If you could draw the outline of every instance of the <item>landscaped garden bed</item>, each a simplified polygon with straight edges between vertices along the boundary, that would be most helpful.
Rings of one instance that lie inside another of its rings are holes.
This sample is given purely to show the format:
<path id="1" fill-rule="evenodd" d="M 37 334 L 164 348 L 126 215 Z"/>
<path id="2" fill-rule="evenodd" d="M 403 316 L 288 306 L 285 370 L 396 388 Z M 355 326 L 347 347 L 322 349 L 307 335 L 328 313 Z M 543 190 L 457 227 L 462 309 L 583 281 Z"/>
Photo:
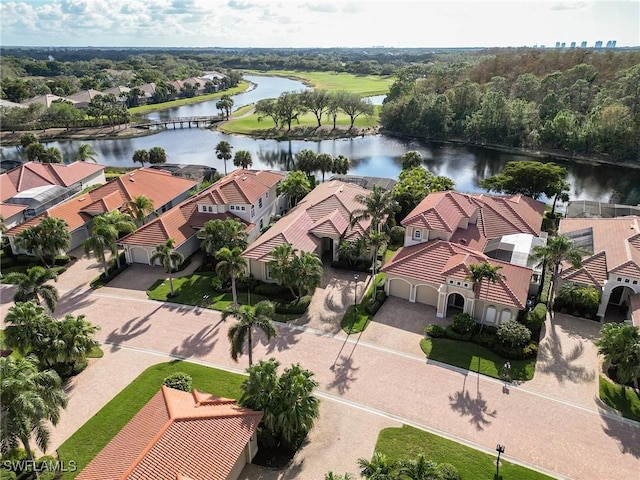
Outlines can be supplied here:
<path id="1" fill-rule="evenodd" d="M 640 395 L 633 388 L 627 387 L 626 388 L 618 384 L 612 382 L 603 376 L 599 376 L 599 397 L 605 404 L 619 411 L 622 416 L 636 421 L 640 422 Z"/>
<path id="2" fill-rule="evenodd" d="M 385 273 L 379 273 L 376 277 L 376 293 L 374 298 L 374 284 L 370 285 L 367 291 L 357 307 L 357 314 L 356 316 L 355 306 L 351 305 L 346 311 L 341 322 L 341 327 L 345 333 L 352 334 L 364 331 L 387 297 L 385 293 L 381 288 L 384 284 L 385 278 Z"/>

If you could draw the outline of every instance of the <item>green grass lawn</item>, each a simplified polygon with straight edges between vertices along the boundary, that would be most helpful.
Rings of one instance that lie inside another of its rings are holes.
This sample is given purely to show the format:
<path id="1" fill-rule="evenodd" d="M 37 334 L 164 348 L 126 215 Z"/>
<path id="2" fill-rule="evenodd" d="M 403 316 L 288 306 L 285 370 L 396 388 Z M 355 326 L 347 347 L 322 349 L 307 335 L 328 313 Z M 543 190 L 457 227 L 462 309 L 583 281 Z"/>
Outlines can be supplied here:
<path id="1" fill-rule="evenodd" d="M 475 343 L 442 338 L 426 338 L 421 340 L 420 347 L 429 359 L 451 365 L 499 379 L 506 360 L 495 353 Z M 533 378 L 535 370 L 536 358 L 524 360 L 509 360 L 512 366 L 511 373 L 512 380 L 526 381 Z"/>
<path id="2" fill-rule="evenodd" d="M 357 318 L 354 312 L 354 305 L 350 306 L 345 313 L 341 322 L 341 327 L 345 333 L 351 334 L 351 333 L 355 334 L 364 331 L 374 316 L 366 312 L 363 306 L 368 299 L 370 299 L 373 293 L 374 287 L 372 283 L 360 302 L 358 306 Z M 385 275 L 384 273 L 378 273 L 376 276 L 376 283 L 379 285 L 384 283 Z"/>
<path id="3" fill-rule="evenodd" d="M 609 406 L 619 411 L 623 417 L 631 419 L 640 422 L 640 397 L 633 389 L 629 388 L 624 389 L 619 385 L 613 383 L 603 376 L 599 376 L 599 396 L 602 401 Z"/>
<path id="4" fill-rule="evenodd" d="M 174 290 L 176 297 L 169 298 L 170 290 L 169 280 L 157 280 L 147 291 L 148 297 L 153 300 L 164 301 L 193 306 L 202 306 L 203 296 L 209 295 L 206 308 L 223 311 L 233 302 L 232 293 L 214 291 L 212 280 L 216 276 L 212 273 L 195 273 L 173 279 Z M 262 295 L 245 291 L 237 291 L 238 303 L 245 305 L 254 305 L 262 300 L 272 300 Z M 284 322 L 299 317 L 299 314 L 282 314 L 276 313 L 273 320 Z"/>
<path id="5" fill-rule="evenodd" d="M 183 98 L 162 103 L 145 105 L 129 108 L 128 111 L 133 115 L 138 115 L 161 110 L 212 100 L 222 97 L 224 95 L 234 95 L 245 91 L 249 87 L 249 83 L 245 81 L 241 81 L 238 86 L 227 90 L 209 94 L 201 95 L 189 98 Z"/>
<path id="6" fill-rule="evenodd" d="M 357 93 L 363 96 L 371 96 L 384 94 L 388 93 L 390 87 L 394 81 L 393 76 L 360 75 L 356 75 L 348 73 L 318 72 L 297 71 L 283 70 L 271 70 L 266 72 L 251 71 L 257 75 L 282 76 L 297 78 L 316 89 L 322 89 L 332 91 L 336 91 L 341 90 L 353 93 Z"/>
<path id="7" fill-rule="evenodd" d="M 462 479 L 466 480 L 483 479 L 489 480 L 494 479 L 496 455 L 491 455 L 425 431 L 404 425 L 403 427 L 383 429 L 380 433 L 376 445 L 375 450 L 384 454 L 392 461 L 403 459 L 413 459 L 421 452 L 430 460 L 440 463 L 449 463 L 457 468 Z M 536 471 L 511 463 L 501 458 L 500 475 L 503 480 L 542 480 L 553 478 Z"/>
<path id="8" fill-rule="evenodd" d="M 61 478 L 67 480 L 75 478 L 80 472 L 157 392 L 161 387 L 164 378 L 175 372 L 184 372 L 192 376 L 194 387 L 202 391 L 225 397 L 237 399 L 241 396 L 240 386 L 245 378 L 244 376 L 182 361 L 173 361 L 152 366 L 147 369 L 89 420 L 58 448 L 59 458 L 66 463 L 72 460 L 76 462 L 78 470 L 74 472 L 65 472 Z"/>
<path id="9" fill-rule="evenodd" d="M 269 118 L 265 118 L 259 121 L 256 113 L 247 116 L 239 117 L 242 113 L 237 113 L 228 121 L 218 126 L 218 130 L 227 133 L 249 134 L 260 133 L 275 129 L 275 123 Z M 361 129 L 368 128 L 375 128 L 379 123 L 379 119 L 380 105 L 375 105 L 373 116 L 367 116 L 361 115 L 354 121 L 354 126 Z M 292 130 L 300 128 L 308 128 L 317 126 L 317 120 L 313 113 L 307 113 L 299 117 L 299 122 L 292 122 Z M 341 112 L 337 117 L 336 126 L 343 130 L 347 129 L 350 125 L 350 117 Z M 325 115 L 322 118 L 322 126 L 330 131 L 333 125 L 333 120 Z M 286 134 L 287 130 L 286 127 L 278 130 L 278 133 Z M 246 114 L 246 109 L 242 112 Z"/>

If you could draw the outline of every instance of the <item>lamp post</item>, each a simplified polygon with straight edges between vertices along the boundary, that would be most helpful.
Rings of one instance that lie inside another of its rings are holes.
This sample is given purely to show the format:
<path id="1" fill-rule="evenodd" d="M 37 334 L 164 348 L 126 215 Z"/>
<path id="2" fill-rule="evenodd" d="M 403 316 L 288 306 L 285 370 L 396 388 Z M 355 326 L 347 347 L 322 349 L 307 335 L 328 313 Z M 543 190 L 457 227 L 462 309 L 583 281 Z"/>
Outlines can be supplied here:
<path id="1" fill-rule="evenodd" d="M 496 448 L 496 450 L 498 453 L 498 455 L 496 463 L 496 480 L 500 480 L 499 474 L 500 456 L 505 450 L 505 446 L 503 445 L 498 444 Z"/>
<path id="2" fill-rule="evenodd" d="M 353 326 L 357 321 L 358 318 L 357 313 L 357 287 L 359 276 L 356 272 L 354 275 L 354 283 L 355 281 L 354 290 L 354 320 L 352 324 L 350 329 L 350 333 L 351 333 Z"/>

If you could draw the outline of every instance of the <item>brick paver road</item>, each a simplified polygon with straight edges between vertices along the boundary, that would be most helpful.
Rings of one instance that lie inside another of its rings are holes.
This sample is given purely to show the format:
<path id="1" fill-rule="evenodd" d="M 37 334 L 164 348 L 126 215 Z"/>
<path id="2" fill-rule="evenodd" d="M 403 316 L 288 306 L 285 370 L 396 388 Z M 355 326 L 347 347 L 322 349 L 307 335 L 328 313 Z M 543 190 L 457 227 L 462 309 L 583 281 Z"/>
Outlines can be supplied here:
<path id="1" fill-rule="evenodd" d="M 267 344 L 258 340 L 254 353 L 256 359 L 274 356 L 284 365 L 298 362 L 315 373 L 321 390 L 336 396 L 463 439 L 473 444 L 492 450 L 497 443 L 506 444 L 509 457 L 554 471 L 571 478 L 588 480 L 635 479 L 640 471 L 640 426 L 633 422 L 623 421 L 612 415 L 513 387 L 505 394 L 501 382 L 432 364 L 421 358 L 358 342 L 358 336 L 353 336 L 346 342 L 340 338 L 281 327 L 277 338 Z M 64 295 L 56 311 L 58 316 L 70 311 L 86 315 L 87 319 L 101 326 L 98 340 L 141 349 L 200 359 L 219 365 L 238 368 L 246 366 L 246 355 L 236 364 L 229 358 L 229 345 L 226 334 L 228 325 L 219 323 L 220 313 L 212 311 L 197 311 L 192 308 L 94 293 L 90 294 L 76 292 Z M 8 306 L 7 289 L 3 289 L 1 313 L 4 318 Z"/>

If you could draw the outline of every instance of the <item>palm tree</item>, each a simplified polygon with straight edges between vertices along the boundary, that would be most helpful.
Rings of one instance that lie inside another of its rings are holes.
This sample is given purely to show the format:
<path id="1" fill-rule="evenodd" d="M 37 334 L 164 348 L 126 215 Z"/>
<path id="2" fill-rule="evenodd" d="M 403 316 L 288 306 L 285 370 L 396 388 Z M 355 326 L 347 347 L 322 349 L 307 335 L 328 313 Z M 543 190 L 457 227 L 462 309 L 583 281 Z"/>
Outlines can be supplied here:
<path id="1" fill-rule="evenodd" d="M 402 164 L 402 169 L 405 170 L 422 166 L 423 162 L 423 158 L 419 151 L 410 151 L 402 155 L 400 159 Z"/>
<path id="2" fill-rule="evenodd" d="M 126 210 L 135 220 L 136 225 L 139 227 L 145 224 L 147 217 L 151 215 L 156 216 L 158 215 L 155 209 L 153 200 L 144 195 L 139 195 L 134 197 L 126 203 Z"/>
<path id="3" fill-rule="evenodd" d="M 546 267 L 549 263 L 553 265 L 552 286 L 548 304 L 550 309 L 553 307 L 560 269 L 560 265 L 567 260 L 574 268 L 580 268 L 582 264 L 582 257 L 590 254 L 587 250 L 575 244 L 573 240 L 564 235 L 556 235 L 558 236 L 548 238 L 546 245 L 538 245 L 533 247 L 533 258 L 543 265 L 543 275 Z M 544 277 L 541 282 L 544 283 Z"/>
<path id="4" fill-rule="evenodd" d="M 5 335 L 5 342 L 8 347 L 18 351 L 22 356 L 32 352 L 36 353 L 44 343 L 49 343 L 49 338 L 47 325 L 52 320 L 45 312 L 44 308 L 32 301 L 22 303 L 18 303 L 9 308 L 4 320 L 7 325 L 4 331 Z"/>
<path id="5" fill-rule="evenodd" d="M 216 257 L 218 259 L 218 263 L 216 266 L 216 272 L 221 275 L 230 277 L 232 290 L 233 304 L 238 306 L 236 286 L 236 280 L 237 276 L 246 271 L 247 260 L 242 255 L 242 250 L 237 247 L 231 249 L 224 247 L 217 252 Z"/>
<path id="6" fill-rule="evenodd" d="M 71 236 L 68 230 L 68 225 L 66 221 L 55 217 L 46 217 L 41 220 L 37 226 L 42 239 L 42 245 L 41 250 L 44 258 L 53 261 L 57 255 L 65 252 L 70 248 Z"/>
<path id="7" fill-rule="evenodd" d="M 594 343 L 598 348 L 598 353 L 603 355 L 607 366 L 614 366 L 616 370 L 616 375 L 619 382 L 623 385 L 633 382 L 637 388 L 639 387 L 640 375 L 640 329 L 636 326 L 624 323 L 605 323 L 600 331 L 601 337 Z"/>
<path id="8" fill-rule="evenodd" d="M 362 458 L 358 460 L 361 475 L 369 480 L 395 480 L 397 477 L 397 468 L 396 463 L 391 461 L 383 454 L 376 451 L 373 455 L 371 461 Z"/>
<path id="9" fill-rule="evenodd" d="M 322 182 L 326 181 L 325 180 L 325 173 L 332 171 L 334 162 L 333 158 L 330 154 L 322 153 L 316 156 L 316 164 L 317 168 L 322 174 Z"/>
<path id="10" fill-rule="evenodd" d="M 480 264 L 470 264 L 469 267 L 470 273 L 466 278 L 474 283 L 474 288 L 476 291 L 476 296 L 480 296 L 482 285 L 485 280 L 491 283 L 495 283 L 500 279 L 504 279 L 504 276 L 498 272 L 503 267 L 498 265 L 493 265 L 486 261 L 485 261 Z M 480 333 L 483 329 L 489 291 L 489 286 L 487 283 L 485 290 L 485 304 L 483 307 L 483 312 L 481 318 L 481 324 Z"/>
<path id="11" fill-rule="evenodd" d="M 358 222 L 364 220 L 371 220 L 371 230 L 380 233 L 382 230 L 387 218 L 395 213 L 399 207 L 397 203 L 394 199 L 391 191 L 378 186 L 374 186 L 370 194 L 359 194 L 354 198 L 358 203 L 362 204 L 364 208 L 354 210 L 351 214 L 351 220 L 350 222 L 352 226 Z"/>
<path id="12" fill-rule="evenodd" d="M 243 150 L 239 150 L 241 151 L 237 151 L 234 157 L 233 162 L 235 166 L 245 169 L 249 168 L 253 163 L 250 151 Z"/>
<path id="13" fill-rule="evenodd" d="M 82 143 L 79 147 L 77 153 L 75 157 L 76 160 L 85 162 L 86 161 L 91 161 L 97 164 L 97 153 L 91 145 L 86 143 Z"/>
<path id="14" fill-rule="evenodd" d="M 35 437 L 37 444 L 41 451 L 46 452 L 49 439 L 48 421 L 55 426 L 59 422 L 61 408 L 67 408 L 67 397 L 62 387 L 62 382 L 59 376 L 52 370 L 39 371 L 37 365 L 37 359 L 30 356 L 25 358 L 15 359 L 10 357 L 0 358 L 0 401 L 2 417 L 0 424 L 0 451 L 6 452 L 17 447 L 18 441 L 22 443 L 29 461 L 33 462 L 33 453 L 30 446 L 30 438 Z"/>
<path id="15" fill-rule="evenodd" d="M 373 247 L 372 272 L 372 278 L 375 280 L 377 274 L 378 258 L 381 251 L 385 250 L 388 242 L 388 235 L 384 232 L 379 232 L 371 231 L 368 236 L 366 241 L 369 246 Z"/>
<path id="16" fill-rule="evenodd" d="M 294 171 L 289 173 L 285 179 L 277 185 L 277 191 L 278 195 L 285 194 L 288 200 L 288 209 L 290 209 L 294 206 L 305 196 L 311 191 L 311 185 L 309 179 L 306 174 L 301 171 Z"/>
<path id="17" fill-rule="evenodd" d="M 169 275 L 171 297 L 175 296 L 172 279 L 172 274 L 173 270 L 180 266 L 184 259 L 184 255 L 180 252 L 174 249 L 175 240 L 171 238 L 166 241 L 165 244 L 156 246 L 155 253 L 151 256 L 150 261 L 152 265 L 158 262 L 162 265 L 165 270 Z"/>
<path id="18" fill-rule="evenodd" d="M 352 474 L 350 473 L 346 473 L 343 475 L 337 474 L 332 471 L 329 471 L 329 472 L 325 474 L 324 480 L 355 480 Z"/>
<path id="19" fill-rule="evenodd" d="M 149 162 L 149 153 L 147 150 L 141 149 L 140 150 L 136 150 L 133 154 L 132 159 L 134 163 L 140 163 L 142 167 L 144 167 L 144 163 Z"/>
<path id="20" fill-rule="evenodd" d="M 302 171 L 309 176 L 318 169 L 317 160 L 316 154 L 312 150 L 308 149 L 304 149 L 296 154 L 296 170 Z"/>
<path id="21" fill-rule="evenodd" d="M 317 287 L 321 285 L 323 272 L 323 265 L 321 260 L 317 254 L 308 252 L 302 252 L 293 258 L 292 267 L 292 274 L 295 279 L 298 289 L 298 294 L 297 298 L 310 293 Z"/>
<path id="22" fill-rule="evenodd" d="M 229 329 L 228 336 L 231 343 L 231 357 L 236 363 L 244 348 L 245 340 L 248 344 L 249 366 L 252 366 L 252 328 L 256 327 L 263 331 L 269 341 L 277 335 L 277 331 L 273 324 L 273 317 L 275 314 L 275 307 L 273 303 L 266 300 L 257 303 L 254 307 L 247 305 L 239 306 L 235 304 L 229 306 L 222 314 L 222 320 L 225 321 L 231 316 L 239 321 Z"/>
<path id="23" fill-rule="evenodd" d="M 14 284 L 18 287 L 14 297 L 15 303 L 33 301 L 40 306 L 42 299 L 51 312 L 53 312 L 59 298 L 57 290 L 54 286 L 46 283 L 50 280 L 57 280 L 58 275 L 55 271 L 38 266 L 27 269 L 26 273 L 18 272 L 12 272 L 6 275 L 6 282 Z"/>
<path id="24" fill-rule="evenodd" d="M 46 264 L 42 250 L 42 238 L 36 224 L 35 226 L 29 227 L 19 232 L 15 239 L 16 246 L 24 251 L 29 252 L 37 257 L 43 265 Z"/>
<path id="25" fill-rule="evenodd" d="M 111 251 L 112 257 L 115 257 L 117 268 L 120 269 L 120 261 L 118 253 L 117 241 L 122 233 L 129 233 L 136 230 L 136 226 L 129 214 L 122 213 L 116 210 L 102 214 L 96 217 L 93 222 L 92 236 L 85 241 L 84 245 L 86 253 L 93 251 L 98 259 L 103 262 L 105 270 L 105 277 L 108 273 L 108 268 L 105 257 L 105 251 L 107 248 Z"/>
<path id="26" fill-rule="evenodd" d="M 398 471 L 400 478 L 408 478 L 412 480 L 431 480 L 439 478 L 444 478 L 439 475 L 438 464 L 426 458 L 421 452 L 416 459 L 408 460 L 402 460 L 398 462 Z"/>
<path id="27" fill-rule="evenodd" d="M 55 326 L 55 341 L 48 343 L 44 352 L 40 352 L 43 362 L 51 367 L 58 365 L 62 365 L 72 367 L 76 362 L 85 360 L 87 356 L 99 343 L 93 337 L 100 328 L 85 320 L 85 315 L 79 315 L 75 317 L 70 313 L 62 320 L 52 322 Z"/>
<path id="28" fill-rule="evenodd" d="M 222 141 L 217 144 L 215 148 L 216 156 L 219 160 L 224 160 L 224 170 L 226 176 L 227 174 L 227 161 L 232 158 L 232 151 L 233 147 L 226 141 Z"/>
<path id="29" fill-rule="evenodd" d="M 201 249 L 211 258 L 215 258 L 216 254 L 221 248 L 226 247 L 231 249 L 237 247 L 243 250 L 247 247 L 247 238 L 246 225 L 241 222 L 229 218 L 224 220 L 216 219 L 207 221 L 201 230 L 197 232 L 197 237 L 202 240 Z"/>
<path id="30" fill-rule="evenodd" d="M 270 278 L 275 279 L 288 288 L 293 296 L 296 297 L 293 287 L 293 267 L 292 265 L 296 257 L 296 251 L 290 243 L 285 243 L 274 247 L 270 253 L 271 260 L 268 264 Z"/>

